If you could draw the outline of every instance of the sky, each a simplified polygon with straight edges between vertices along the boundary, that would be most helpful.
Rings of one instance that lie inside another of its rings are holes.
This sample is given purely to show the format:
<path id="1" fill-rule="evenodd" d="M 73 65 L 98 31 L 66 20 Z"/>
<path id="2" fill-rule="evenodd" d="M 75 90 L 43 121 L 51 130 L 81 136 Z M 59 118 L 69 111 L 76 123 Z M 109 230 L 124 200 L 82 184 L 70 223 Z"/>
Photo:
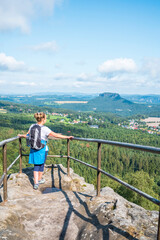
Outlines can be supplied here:
<path id="1" fill-rule="evenodd" d="M 160 0 L 48 0 L 0 0 L 0 94 L 25 94 L 45 92 L 84 93 L 91 94 L 91 93 L 114 92 L 121 94 L 160 94 Z"/>

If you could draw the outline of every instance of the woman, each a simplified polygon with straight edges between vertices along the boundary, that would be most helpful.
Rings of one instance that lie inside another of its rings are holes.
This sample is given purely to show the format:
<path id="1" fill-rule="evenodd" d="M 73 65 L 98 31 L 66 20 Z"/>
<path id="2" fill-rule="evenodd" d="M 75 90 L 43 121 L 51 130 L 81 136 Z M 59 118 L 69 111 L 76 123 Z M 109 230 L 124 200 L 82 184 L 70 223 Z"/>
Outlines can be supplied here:
<path id="1" fill-rule="evenodd" d="M 46 145 L 48 140 L 48 138 L 49 136 L 62 139 L 71 139 L 74 137 L 72 136 L 67 136 L 55 133 L 52 130 L 45 126 L 44 125 L 46 122 L 46 114 L 45 114 L 42 112 L 38 113 L 35 113 L 34 116 L 37 122 L 36 124 L 32 124 L 29 129 L 28 133 L 26 135 L 21 134 L 17 135 L 22 138 L 25 138 L 30 134 L 31 128 L 37 124 L 41 127 L 41 141 L 44 146 L 42 149 L 38 150 L 31 148 L 30 147 L 29 162 L 30 164 L 34 164 L 34 189 L 37 190 L 40 184 L 44 183 L 45 181 L 46 180 L 42 179 L 42 175 L 44 170 L 44 165 L 48 152 L 48 146 Z"/>

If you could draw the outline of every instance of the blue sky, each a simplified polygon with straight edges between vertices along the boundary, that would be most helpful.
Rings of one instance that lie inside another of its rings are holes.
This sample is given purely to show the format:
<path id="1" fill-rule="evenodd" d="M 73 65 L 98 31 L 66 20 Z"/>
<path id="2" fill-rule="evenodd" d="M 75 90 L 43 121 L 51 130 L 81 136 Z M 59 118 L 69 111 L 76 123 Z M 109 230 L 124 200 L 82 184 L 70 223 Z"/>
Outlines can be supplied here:
<path id="1" fill-rule="evenodd" d="M 105 91 L 110 92 L 117 92 L 121 94 L 160 94 L 160 49 L 159 45 L 160 41 L 160 0 L 90 0 L 29 0 L 0 0 L 0 93 L 14 93 L 21 94 L 39 92 L 63 92 L 100 93 Z"/>

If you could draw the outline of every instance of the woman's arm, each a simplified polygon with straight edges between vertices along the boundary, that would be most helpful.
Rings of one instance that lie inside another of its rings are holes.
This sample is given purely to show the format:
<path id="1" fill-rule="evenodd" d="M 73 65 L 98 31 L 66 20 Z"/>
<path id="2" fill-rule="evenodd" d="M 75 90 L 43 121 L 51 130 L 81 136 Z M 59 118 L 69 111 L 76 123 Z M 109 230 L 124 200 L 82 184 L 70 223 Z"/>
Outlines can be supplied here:
<path id="1" fill-rule="evenodd" d="M 22 138 L 26 138 L 26 135 L 28 134 L 18 134 L 18 137 Z"/>
<path id="2" fill-rule="evenodd" d="M 48 135 L 56 138 L 65 139 L 72 139 L 75 137 L 71 136 L 67 136 L 60 134 L 56 133 L 52 131 L 52 132 Z"/>
<path id="3" fill-rule="evenodd" d="M 27 134 L 29 134 L 29 130 L 26 134 L 19 134 L 17 135 L 21 138 L 26 138 Z"/>

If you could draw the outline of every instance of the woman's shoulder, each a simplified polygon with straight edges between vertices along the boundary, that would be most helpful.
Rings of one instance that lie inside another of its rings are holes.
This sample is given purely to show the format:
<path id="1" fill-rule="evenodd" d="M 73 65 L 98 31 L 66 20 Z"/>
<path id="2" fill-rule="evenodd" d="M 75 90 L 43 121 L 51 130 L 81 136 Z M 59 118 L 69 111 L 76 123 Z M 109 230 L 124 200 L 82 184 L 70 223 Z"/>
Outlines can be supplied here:
<path id="1" fill-rule="evenodd" d="M 50 129 L 50 128 L 44 125 L 41 127 L 44 129 Z"/>
<path id="2" fill-rule="evenodd" d="M 51 129 L 46 126 L 43 125 L 42 130 L 43 131 L 49 133 L 52 131 Z"/>

